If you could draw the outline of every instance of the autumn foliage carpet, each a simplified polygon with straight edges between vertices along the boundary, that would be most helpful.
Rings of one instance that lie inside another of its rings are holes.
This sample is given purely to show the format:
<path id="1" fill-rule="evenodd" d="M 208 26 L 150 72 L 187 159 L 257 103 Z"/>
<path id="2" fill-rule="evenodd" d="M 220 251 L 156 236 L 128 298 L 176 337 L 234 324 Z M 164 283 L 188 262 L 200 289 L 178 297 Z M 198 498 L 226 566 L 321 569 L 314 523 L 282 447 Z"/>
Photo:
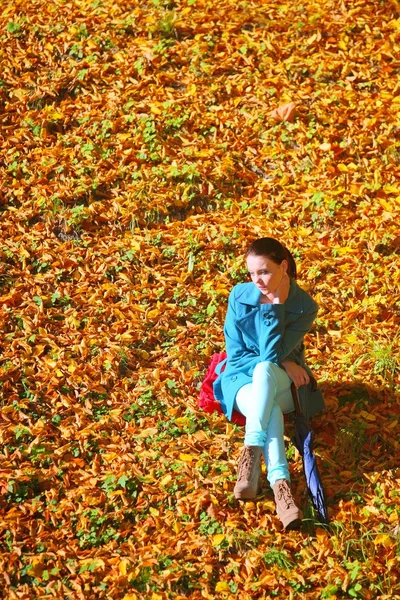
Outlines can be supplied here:
<path id="1" fill-rule="evenodd" d="M 400 599 L 399 333 L 400 313 L 400 4 L 395 0 L 314 1 L 242 0 L 14 0 L 0 5 L 0 195 L 0 405 L 0 598 L 111 599 L 223 598 Z M 262 235 L 278 236 L 295 254 L 302 284 L 317 300 L 321 310 L 307 341 L 308 359 L 324 392 L 329 411 L 314 420 L 317 456 L 328 499 L 331 527 L 321 528 L 309 506 L 299 455 L 290 442 L 294 422 L 287 422 L 287 445 L 295 494 L 305 513 L 302 531 L 283 534 L 266 481 L 255 503 L 238 504 L 232 495 L 243 429 L 197 409 L 198 387 L 212 353 L 223 350 L 222 329 L 229 289 L 246 278 L 242 255 L 249 242 Z M 274 110 L 293 101 L 296 111 Z"/>

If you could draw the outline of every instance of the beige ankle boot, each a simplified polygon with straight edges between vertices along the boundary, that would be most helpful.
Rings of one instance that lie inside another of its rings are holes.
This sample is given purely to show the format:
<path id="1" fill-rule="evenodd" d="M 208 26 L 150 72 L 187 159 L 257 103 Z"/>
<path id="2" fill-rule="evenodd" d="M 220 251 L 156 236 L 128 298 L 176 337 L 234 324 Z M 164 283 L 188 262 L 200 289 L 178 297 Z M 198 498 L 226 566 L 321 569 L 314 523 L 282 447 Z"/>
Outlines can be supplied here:
<path id="1" fill-rule="evenodd" d="M 255 498 L 257 494 L 259 478 L 261 473 L 261 469 L 260 460 L 262 452 L 262 448 L 257 446 L 244 446 L 239 460 L 237 482 L 234 489 L 234 495 L 239 500 L 250 500 Z"/>
<path id="2" fill-rule="evenodd" d="M 302 513 L 295 503 L 291 492 L 289 483 L 286 479 L 281 479 L 276 482 L 273 487 L 277 513 L 283 525 L 286 530 L 298 529 L 301 525 Z"/>

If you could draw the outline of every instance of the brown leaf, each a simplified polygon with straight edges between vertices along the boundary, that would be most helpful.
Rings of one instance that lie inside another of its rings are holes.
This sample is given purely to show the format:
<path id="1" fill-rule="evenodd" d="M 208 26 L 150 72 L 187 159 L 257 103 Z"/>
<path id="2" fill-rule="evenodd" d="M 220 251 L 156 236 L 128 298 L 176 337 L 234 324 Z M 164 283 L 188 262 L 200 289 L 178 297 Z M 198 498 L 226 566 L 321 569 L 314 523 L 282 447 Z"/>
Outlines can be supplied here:
<path id="1" fill-rule="evenodd" d="M 294 102 L 290 102 L 279 106 L 273 110 L 270 115 L 274 120 L 279 121 L 284 121 L 293 122 L 295 114 L 296 106 Z"/>

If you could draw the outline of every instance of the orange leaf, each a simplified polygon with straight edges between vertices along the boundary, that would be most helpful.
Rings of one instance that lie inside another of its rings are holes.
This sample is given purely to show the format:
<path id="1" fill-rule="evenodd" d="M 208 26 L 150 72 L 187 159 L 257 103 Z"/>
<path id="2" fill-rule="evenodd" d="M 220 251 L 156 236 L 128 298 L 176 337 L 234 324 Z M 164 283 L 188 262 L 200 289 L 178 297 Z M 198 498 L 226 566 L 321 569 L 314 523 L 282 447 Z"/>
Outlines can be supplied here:
<path id="1" fill-rule="evenodd" d="M 281 105 L 275 109 L 271 112 L 271 116 L 274 120 L 279 121 L 286 121 L 293 122 L 294 118 L 296 106 L 294 102 L 289 102 L 289 103 Z"/>

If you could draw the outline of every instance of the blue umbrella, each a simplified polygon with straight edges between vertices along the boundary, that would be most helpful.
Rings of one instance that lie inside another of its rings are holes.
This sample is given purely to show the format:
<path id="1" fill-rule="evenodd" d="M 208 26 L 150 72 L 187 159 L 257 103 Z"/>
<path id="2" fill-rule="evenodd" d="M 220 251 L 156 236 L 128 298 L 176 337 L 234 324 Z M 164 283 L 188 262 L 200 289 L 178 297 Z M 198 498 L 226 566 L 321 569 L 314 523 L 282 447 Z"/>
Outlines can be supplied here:
<path id="1" fill-rule="evenodd" d="M 306 418 L 303 415 L 299 401 L 296 388 L 292 382 L 291 388 L 296 415 L 295 424 L 295 433 L 293 441 L 295 445 L 302 457 L 303 463 L 303 467 L 306 483 L 311 501 L 321 523 L 327 524 L 329 523 L 326 499 L 318 469 L 315 455 L 313 449 L 313 433 Z M 310 384 L 315 390 L 317 386 L 315 379 L 312 379 Z"/>

